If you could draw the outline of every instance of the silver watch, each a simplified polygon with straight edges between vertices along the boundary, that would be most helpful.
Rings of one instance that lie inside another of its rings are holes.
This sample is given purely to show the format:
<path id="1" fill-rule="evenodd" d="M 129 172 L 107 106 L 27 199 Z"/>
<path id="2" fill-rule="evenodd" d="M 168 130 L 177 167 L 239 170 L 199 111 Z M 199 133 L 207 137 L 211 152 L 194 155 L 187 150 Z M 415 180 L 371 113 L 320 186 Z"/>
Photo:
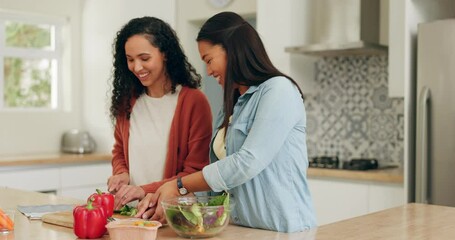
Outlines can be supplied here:
<path id="1" fill-rule="evenodd" d="M 182 196 L 187 194 L 188 192 L 188 190 L 184 187 L 182 182 L 181 177 L 178 177 L 177 180 L 177 187 L 180 194 L 181 196 L 182 194 Z"/>

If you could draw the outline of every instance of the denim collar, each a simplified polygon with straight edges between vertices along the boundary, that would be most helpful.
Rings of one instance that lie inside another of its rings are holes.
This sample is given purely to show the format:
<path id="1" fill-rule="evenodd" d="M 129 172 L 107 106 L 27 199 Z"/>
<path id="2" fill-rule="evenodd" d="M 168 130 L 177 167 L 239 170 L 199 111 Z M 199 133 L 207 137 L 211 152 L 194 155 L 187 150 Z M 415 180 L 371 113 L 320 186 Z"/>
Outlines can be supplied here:
<path id="1" fill-rule="evenodd" d="M 246 92 L 241 96 L 239 97 L 245 96 L 243 95 L 248 95 L 252 94 L 258 90 L 259 86 L 255 85 L 251 86 L 250 86 Z"/>

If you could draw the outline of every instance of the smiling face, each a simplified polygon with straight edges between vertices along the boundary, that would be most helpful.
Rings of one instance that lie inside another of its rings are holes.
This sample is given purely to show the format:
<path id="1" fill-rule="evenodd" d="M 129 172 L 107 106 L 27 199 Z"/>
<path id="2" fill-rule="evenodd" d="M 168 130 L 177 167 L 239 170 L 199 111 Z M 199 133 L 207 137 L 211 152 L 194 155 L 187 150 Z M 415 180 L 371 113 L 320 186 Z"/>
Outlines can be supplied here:
<path id="1" fill-rule="evenodd" d="M 168 81 L 170 81 L 167 77 L 164 62 L 165 64 L 165 57 L 163 53 L 161 53 L 159 49 L 155 47 L 142 35 L 136 35 L 129 37 L 125 44 L 125 51 L 127 59 L 128 69 L 136 76 L 143 86 L 147 87 L 147 95 L 153 96 L 152 92 L 161 91 Z"/>
<path id="2" fill-rule="evenodd" d="M 227 57 L 225 49 L 220 45 L 214 45 L 207 41 L 198 41 L 198 47 L 201 58 L 205 63 L 207 68 L 207 74 L 215 78 L 222 87 L 224 87 L 224 83 L 225 79 L 227 62 Z"/>

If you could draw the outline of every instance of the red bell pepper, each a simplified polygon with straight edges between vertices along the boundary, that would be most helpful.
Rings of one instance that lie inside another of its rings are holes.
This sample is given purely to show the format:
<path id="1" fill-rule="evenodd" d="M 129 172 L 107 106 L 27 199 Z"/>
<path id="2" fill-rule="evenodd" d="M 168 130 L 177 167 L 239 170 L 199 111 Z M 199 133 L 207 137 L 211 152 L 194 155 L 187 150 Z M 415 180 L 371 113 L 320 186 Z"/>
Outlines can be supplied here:
<path id="1" fill-rule="evenodd" d="M 92 194 L 88 199 L 88 200 L 93 198 L 94 200 L 92 201 L 98 204 L 106 208 L 107 219 L 113 215 L 114 205 L 114 195 L 107 193 L 102 192 L 100 189 L 96 189 L 97 193 Z"/>
<path id="2" fill-rule="evenodd" d="M 74 227 L 74 232 L 77 237 L 84 239 L 89 239 L 100 238 L 105 234 L 106 230 L 107 219 L 106 214 L 105 208 L 99 205 L 93 203 L 93 199 L 89 199 L 86 205 L 82 205 L 78 206 L 73 209 Z"/>

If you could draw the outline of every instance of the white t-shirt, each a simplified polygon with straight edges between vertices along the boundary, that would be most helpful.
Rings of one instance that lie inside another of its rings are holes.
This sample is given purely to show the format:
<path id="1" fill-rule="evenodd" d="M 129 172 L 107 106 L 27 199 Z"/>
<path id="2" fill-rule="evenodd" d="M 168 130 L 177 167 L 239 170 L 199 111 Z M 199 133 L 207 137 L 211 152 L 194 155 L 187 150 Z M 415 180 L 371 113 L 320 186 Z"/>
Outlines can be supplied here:
<path id="1" fill-rule="evenodd" d="M 181 86 L 178 85 L 174 94 L 170 92 L 160 98 L 155 98 L 151 97 L 146 94 L 142 94 L 137 100 L 133 107 L 130 119 L 129 142 L 129 161 L 130 185 L 142 185 L 162 180 L 168 148 L 169 137 L 171 124 L 173 119 Z"/>
<path id="2" fill-rule="evenodd" d="M 213 151 L 215 155 L 219 160 L 222 159 L 226 158 L 226 152 L 225 133 L 225 128 L 223 127 L 216 132 L 216 135 L 213 141 L 212 146 Z M 232 116 L 230 116 L 229 121 L 230 124 L 232 120 Z"/>

